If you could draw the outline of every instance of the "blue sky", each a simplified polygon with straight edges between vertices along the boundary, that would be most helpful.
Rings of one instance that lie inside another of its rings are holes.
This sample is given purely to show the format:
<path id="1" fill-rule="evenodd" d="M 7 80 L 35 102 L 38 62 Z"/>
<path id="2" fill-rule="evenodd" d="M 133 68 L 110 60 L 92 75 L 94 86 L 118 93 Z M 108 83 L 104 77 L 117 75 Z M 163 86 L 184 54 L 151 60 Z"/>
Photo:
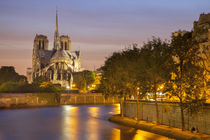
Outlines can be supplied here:
<path id="1" fill-rule="evenodd" d="M 68 35 L 71 37 L 72 45 L 72 50 L 76 50 L 80 49 L 82 54 L 82 66 L 86 69 L 92 70 L 103 65 L 105 58 L 111 55 L 113 51 L 118 51 L 134 43 L 142 44 L 153 36 L 157 36 L 163 39 L 170 39 L 171 33 L 180 29 L 187 30 L 191 30 L 193 26 L 193 21 L 198 20 L 200 13 L 210 13 L 210 0 L 178 0 L 174 1 L 170 0 L 0 0 L 0 66 L 5 65 L 14 65 L 19 73 L 24 74 L 27 67 L 31 67 L 31 63 L 33 42 L 36 33 L 47 35 L 50 42 L 50 48 L 52 48 L 53 38 L 55 26 L 55 15 L 56 7 L 58 8 L 59 20 L 59 33 Z"/>

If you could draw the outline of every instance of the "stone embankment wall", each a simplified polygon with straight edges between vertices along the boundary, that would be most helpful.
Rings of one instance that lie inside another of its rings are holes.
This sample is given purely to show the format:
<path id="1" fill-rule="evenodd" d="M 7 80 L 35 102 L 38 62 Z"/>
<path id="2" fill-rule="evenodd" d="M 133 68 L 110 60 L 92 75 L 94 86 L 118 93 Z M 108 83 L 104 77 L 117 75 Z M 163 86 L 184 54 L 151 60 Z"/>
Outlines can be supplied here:
<path id="1" fill-rule="evenodd" d="M 116 97 L 110 97 L 112 96 L 105 98 L 105 96 L 99 93 L 92 93 L 90 94 L 61 94 L 60 99 L 60 104 L 113 104 L 118 103 L 120 102 L 120 98 Z"/>
<path id="2" fill-rule="evenodd" d="M 34 95 L 29 93 L 27 94 L 5 94 L 1 93 L 0 96 L 0 108 L 5 108 L 14 107 L 18 105 L 19 106 L 26 106 L 24 105 L 32 106 L 43 105 L 46 103 L 39 101 L 38 97 Z"/>
<path id="3" fill-rule="evenodd" d="M 120 99 L 119 99 L 116 97 L 111 97 L 105 98 L 105 96 L 99 93 L 85 94 L 66 94 L 46 93 L 31 93 L 17 94 L 11 93 L 13 94 L 0 93 L 0 108 L 5 108 L 22 107 L 41 106 L 61 105 L 72 104 L 110 104 L 119 103 Z"/>
<path id="4" fill-rule="evenodd" d="M 190 109 L 185 109 L 184 113 L 185 115 L 185 125 L 186 129 L 190 131 L 193 127 L 196 129 L 198 129 L 199 133 L 210 134 L 210 105 L 208 104 L 207 104 L 198 112 L 191 113 Z M 160 124 L 166 125 L 171 127 L 180 128 L 181 128 L 181 117 L 180 108 L 178 103 L 167 103 L 161 102 L 163 103 L 158 103 L 159 115 Z M 157 121 L 156 114 L 156 110 L 155 103 L 153 102 L 149 102 L 143 101 L 139 103 L 140 119 L 146 121 L 155 123 Z M 136 119 L 137 117 L 137 105 L 136 101 L 125 101 L 123 105 L 123 115 L 127 117 Z"/>

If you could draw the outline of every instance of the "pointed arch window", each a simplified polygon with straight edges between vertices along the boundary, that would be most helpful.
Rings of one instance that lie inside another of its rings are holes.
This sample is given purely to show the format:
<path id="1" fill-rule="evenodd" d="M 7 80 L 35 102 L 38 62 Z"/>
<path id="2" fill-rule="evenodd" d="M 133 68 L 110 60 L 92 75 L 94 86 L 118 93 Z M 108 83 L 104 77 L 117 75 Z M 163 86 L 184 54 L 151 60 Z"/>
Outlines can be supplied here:
<path id="1" fill-rule="evenodd" d="M 61 74 L 59 73 L 57 73 L 57 80 L 61 80 Z"/>
<path id="2" fill-rule="evenodd" d="M 61 41 L 61 48 L 63 51 L 63 41 Z"/>
<path id="3" fill-rule="evenodd" d="M 42 42 L 42 49 L 44 49 L 44 39 Z"/>
<path id="4" fill-rule="evenodd" d="M 65 42 L 65 50 L 67 50 L 67 42 Z"/>
<path id="5" fill-rule="evenodd" d="M 39 40 L 38 49 L 41 49 L 41 40 Z"/>

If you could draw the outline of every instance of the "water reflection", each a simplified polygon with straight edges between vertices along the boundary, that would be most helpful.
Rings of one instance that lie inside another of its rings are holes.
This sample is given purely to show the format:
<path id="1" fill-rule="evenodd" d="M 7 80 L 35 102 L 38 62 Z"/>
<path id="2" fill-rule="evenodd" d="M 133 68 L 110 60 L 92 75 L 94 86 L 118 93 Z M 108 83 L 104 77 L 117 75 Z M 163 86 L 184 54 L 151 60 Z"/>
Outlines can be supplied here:
<path id="1" fill-rule="evenodd" d="M 73 106 L 69 105 L 64 105 L 66 106 L 62 106 L 62 117 L 63 115 L 62 127 L 63 131 L 62 132 L 62 139 L 69 140 L 67 139 L 76 140 L 78 139 L 77 135 L 78 127 L 78 107 Z"/>
<path id="2" fill-rule="evenodd" d="M 10 110 L 4 110 L 0 111 L 0 139 L 9 140 L 28 140 L 30 137 L 30 140 L 44 140 L 48 139 L 53 140 L 160 140 L 169 139 L 162 136 L 147 132 L 115 124 L 107 121 L 110 116 L 114 114 L 119 114 L 120 110 L 118 104 L 115 105 L 80 105 L 67 105 L 59 107 L 43 108 L 32 109 Z"/>
<path id="3" fill-rule="evenodd" d="M 114 105 L 112 112 L 108 112 L 113 115 L 114 114 L 120 114 L 120 104 L 114 104 L 113 107 Z"/>
<path id="4" fill-rule="evenodd" d="M 120 112 L 120 105 L 118 104 L 114 104 L 110 109 L 110 106 L 75 106 L 67 105 L 62 107 L 63 120 L 62 129 L 63 129 L 62 134 L 62 139 L 72 140 L 77 140 L 81 139 L 88 140 L 105 140 L 109 139 L 114 140 L 157 140 L 162 139 L 160 140 L 168 139 L 168 138 L 144 131 L 140 130 L 137 130 L 133 128 L 118 125 L 108 122 L 107 120 L 109 116 L 115 114 L 119 114 Z M 108 116 L 107 114 L 108 111 Z"/>
<path id="5" fill-rule="evenodd" d="M 120 129 L 115 129 L 115 127 L 112 131 L 112 135 L 111 139 L 114 140 L 119 140 L 121 138 L 120 133 Z"/>
<path id="6" fill-rule="evenodd" d="M 100 108 L 98 107 L 88 107 L 88 112 L 90 116 L 94 117 L 98 117 L 99 111 Z"/>
<path id="7" fill-rule="evenodd" d="M 125 127 L 121 127 L 123 128 L 115 129 L 115 127 L 112 131 L 112 135 L 111 140 L 168 140 L 171 138 L 169 138 L 155 134 L 148 132 L 140 130 L 137 130 L 133 128 Z"/>
<path id="8" fill-rule="evenodd" d="M 88 134 L 87 139 L 90 140 L 98 140 L 99 138 L 99 134 L 98 129 L 99 131 L 99 127 L 100 123 L 99 125 L 99 120 L 97 119 L 99 114 L 100 108 L 98 107 L 88 107 L 88 115 L 91 117 L 88 117 L 86 128 L 88 130 Z"/>

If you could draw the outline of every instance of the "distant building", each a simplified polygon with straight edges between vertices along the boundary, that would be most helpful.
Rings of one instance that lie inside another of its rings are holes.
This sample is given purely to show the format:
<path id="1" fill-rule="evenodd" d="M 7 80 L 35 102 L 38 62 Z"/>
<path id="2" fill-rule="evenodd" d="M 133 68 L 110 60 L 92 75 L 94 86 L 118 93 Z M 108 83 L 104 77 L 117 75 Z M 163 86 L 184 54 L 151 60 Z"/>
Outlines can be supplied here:
<path id="1" fill-rule="evenodd" d="M 205 70 L 203 74 L 206 80 L 204 80 L 204 96 L 205 96 L 207 100 L 208 98 L 207 102 L 210 102 L 210 91 L 209 84 L 208 84 L 210 81 L 210 73 L 209 75 L 210 69 L 210 13 L 206 14 L 204 14 L 204 13 L 200 15 L 199 20 L 194 22 L 194 25 L 193 36 L 196 41 L 199 42 L 201 55 L 204 60 L 202 64 L 201 65 L 205 66 Z M 206 53 L 203 53 L 203 52 L 205 49 Z"/>
<path id="2" fill-rule="evenodd" d="M 88 90 L 92 91 L 97 90 L 98 90 L 101 83 L 102 73 L 102 71 L 97 70 L 93 72 L 95 73 L 95 79 L 91 86 L 90 86 Z"/>
<path id="3" fill-rule="evenodd" d="M 48 41 L 47 36 L 41 35 L 36 35 L 34 41 L 33 49 L 32 64 L 32 79 L 33 81 L 36 77 L 43 76 L 49 81 L 55 84 L 59 84 L 63 87 L 68 87 L 68 88 L 72 86 L 73 78 L 72 74 L 73 72 L 77 72 L 81 70 L 81 58 L 80 51 L 71 51 L 71 42 L 70 37 L 65 35 L 59 36 L 58 27 L 58 20 L 57 11 L 56 14 L 56 27 L 54 35 L 54 45 L 52 50 L 48 50 Z"/>
<path id="4" fill-rule="evenodd" d="M 32 83 L 32 68 L 27 68 L 26 74 L 27 80 L 29 84 Z"/>
<path id="5" fill-rule="evenodd" d="M 204 67 L 205 67 L 203 74 L 204 78 L 205 78 L 204 83 L 204 87 L 202 92 L 204 99 L 205 97 L 208 101 L 206 102 L 210 102 L 210 91 L 208 83 L 209 83 L 210 79 L 210 73 L 209 75 L 210 67 L 210 13 L 206 14 L 202 13 L 204 14 L 200 14 L 198 21 L 194 21 L 192 35 L 193 40 L 196 41 L 199 45 L 200 56 L 203 58 L 203 61 L 200 63 L 199 64 Z M 178 36 L 178 34 L 184 35 L 187 31 L 184 31 L 180 32 L 175 32 L 174 31 L 173 36 Z M 174 76 L 175 78 L 175 76 L 172 72 L 172 80 Z M 176 59 L 178 58 L 174 57 L 174 60 L 177 61 Z"/>

